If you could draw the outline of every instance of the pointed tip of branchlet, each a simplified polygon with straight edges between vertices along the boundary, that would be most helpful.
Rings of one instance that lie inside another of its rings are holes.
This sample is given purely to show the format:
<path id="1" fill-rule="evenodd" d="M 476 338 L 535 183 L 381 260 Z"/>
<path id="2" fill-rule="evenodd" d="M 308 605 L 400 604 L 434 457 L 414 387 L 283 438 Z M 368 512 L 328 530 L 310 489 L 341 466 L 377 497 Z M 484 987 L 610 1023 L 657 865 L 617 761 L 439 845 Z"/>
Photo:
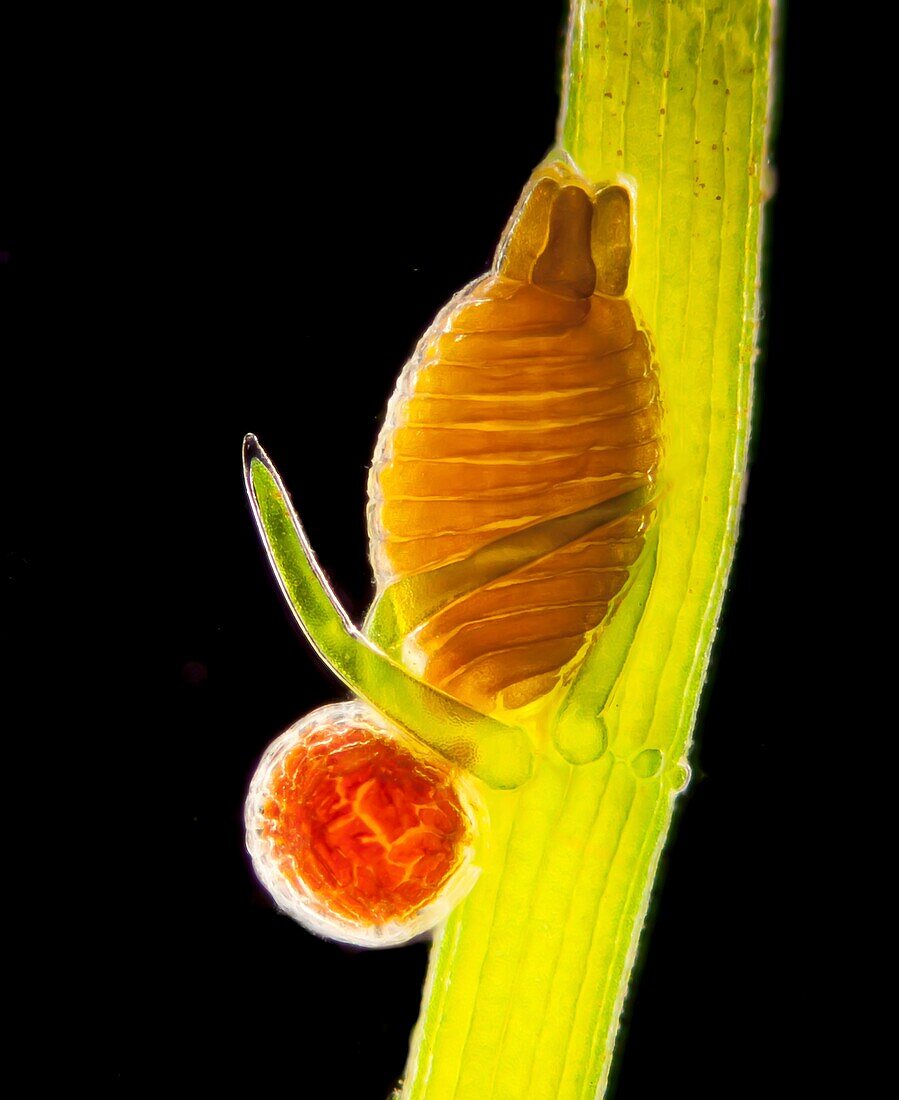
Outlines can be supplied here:
<path id="1" fill-rule="evenodd" d="M 254 484 L 253 468 L 255 463 L 259 464 L 270 474 L 277 484 L 281 484 L 278 476 L 268 456 L 254 434 L 248 432 L 243 441 L 242 454 L 244 478 L 251 501 L 256 501 L 256 488 Z"/>
<path id="2" fill-rule="evenodd" d="M 245 465 L 248 465 L 251 460 L 258 457 L 263 453 L 257 438 L 254 434 L 248 433 L 244 438 L 242 452 Z"/>
<path id="3" fill-rule="evenodd" d="M 249 478 L 253 462 L 258 462 L 278 481 L 278 475 L 271 460 L 254 434 L 250 433 L 244 437 L 242 454 L 245 474 Z"/>

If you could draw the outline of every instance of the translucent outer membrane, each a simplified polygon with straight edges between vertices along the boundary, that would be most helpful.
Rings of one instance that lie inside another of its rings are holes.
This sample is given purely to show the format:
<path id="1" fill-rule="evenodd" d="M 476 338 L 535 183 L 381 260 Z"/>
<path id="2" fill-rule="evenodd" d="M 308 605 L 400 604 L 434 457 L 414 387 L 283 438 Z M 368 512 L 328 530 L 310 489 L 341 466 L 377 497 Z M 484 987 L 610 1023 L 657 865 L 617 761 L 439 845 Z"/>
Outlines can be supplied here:
<path id="1" fill-rule="evenodd" d="M 323 707 L 303 718 L 272 743 L 262 759 L 250 787 L 245 812 L 248 847 L 256 873 L 281 908 L 314 933 L 351 943 L 376 947 L 398 944 L 432 928 L 460 900 L 478 878 L 474 858 L 476 836 L 485 819 L 476 819 L 477 796 L 468 781 L 434 754 L 425 757 L 418 746 L 362 703 L 356 701 Z"/>

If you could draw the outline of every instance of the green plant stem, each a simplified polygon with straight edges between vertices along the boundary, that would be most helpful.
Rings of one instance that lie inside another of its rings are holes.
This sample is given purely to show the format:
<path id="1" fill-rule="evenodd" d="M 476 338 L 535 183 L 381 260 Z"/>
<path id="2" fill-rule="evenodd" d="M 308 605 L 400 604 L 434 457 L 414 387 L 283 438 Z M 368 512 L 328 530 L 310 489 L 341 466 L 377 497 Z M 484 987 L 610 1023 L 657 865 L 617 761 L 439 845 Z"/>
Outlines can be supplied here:
<path id="1" fill-rule="evenodd" d="M 560 142 L 585 174 L 597 181 L 623 175 L 636 193 L 636 250 L 630 291 L 653 335 L 660 365 L 666 444 L 658 519 L 658 549 L 652 591 L 604 711 L 609 749 L 593 763 L 572 766 L 557 753 L 546 729 L 532 731 L 539 755 L 533 778 L 515 793 L 486 791 L 491 845 L 478 886 L 449 919 L 433 948 L 422 1015 L 413 1037 L 403 1100 L 591 1100 L 603 1092 L 656 868 L 678 792 L 688 779 L 686 756 L 735 542 L 747 449 L 757 318 L 760 207 L 763 197 L 772 11 L 767 0 L 607 0 L 575 0 Z"/>

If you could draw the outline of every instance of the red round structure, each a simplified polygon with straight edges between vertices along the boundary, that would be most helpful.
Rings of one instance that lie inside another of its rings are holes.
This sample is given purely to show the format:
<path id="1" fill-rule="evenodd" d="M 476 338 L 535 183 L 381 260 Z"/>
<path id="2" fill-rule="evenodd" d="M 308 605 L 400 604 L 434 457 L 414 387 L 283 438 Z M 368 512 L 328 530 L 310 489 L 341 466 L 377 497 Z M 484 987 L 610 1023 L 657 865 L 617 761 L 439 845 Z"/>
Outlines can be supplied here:
<path id="1" fill-rule="evenodd" d="M 419 750 L 362 703 L 355 702 L 322 708 L 300 721 L 269 748 L 252 783 L 247 805 L 248 846 L 258 875 L 281 906 L 312 930 L 331 937 L 361 943 L 394 943 L 415 935 L 436 923 L 474 880 L 471 858 L 475 824 L 470 793 L 463 790 L 460 774 L 438 757 Z"/>

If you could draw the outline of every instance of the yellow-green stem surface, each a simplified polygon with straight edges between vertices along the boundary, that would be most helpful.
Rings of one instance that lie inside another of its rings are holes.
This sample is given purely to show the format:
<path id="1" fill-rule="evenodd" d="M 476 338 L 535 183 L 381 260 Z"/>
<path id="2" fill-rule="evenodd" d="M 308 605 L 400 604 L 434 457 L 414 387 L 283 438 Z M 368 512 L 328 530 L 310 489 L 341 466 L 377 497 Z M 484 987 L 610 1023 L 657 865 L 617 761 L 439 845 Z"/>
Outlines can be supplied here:
<path id="1" fill-rule="evenodd" d="M 413 1039 L 402 1096 L 409 1100 L 591 1100 L 605 1089 L 618 1024 L 659 858 L 678 792 L 687 780 L 686 756 L 734 545 L 746 456 L 757 321 L 760 209 L 764 197 L 772 11 L 768 0 L 575 0 L 560 144 L 595 182 L 625 175 L 636 196 L 636 248 L 629 291 L 652 332 L 660 365 L 665 433 L 655 572 L 645 609 L 604 712 L 609 748 L 593 763 L 573 766 L 560 757 L 545 729 L 532 730 L 539 758 L 532 778 L 518 791 L 484 791 L 491 824 L 481 879 L 443 928 L 433 948 L 422 1014 Z M 580 680 L 577 712 L 589 713 L 589 685 Z"/>

